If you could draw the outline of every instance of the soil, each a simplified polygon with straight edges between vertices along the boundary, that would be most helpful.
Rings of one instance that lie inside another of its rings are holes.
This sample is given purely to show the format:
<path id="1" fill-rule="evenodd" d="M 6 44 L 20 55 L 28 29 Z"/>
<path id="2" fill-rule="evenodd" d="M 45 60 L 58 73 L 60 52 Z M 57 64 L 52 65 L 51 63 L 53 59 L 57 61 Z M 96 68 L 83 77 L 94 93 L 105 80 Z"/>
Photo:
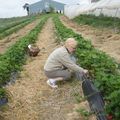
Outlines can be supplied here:
<path id="1" fill-rule="evenodd" d="M 82 90 L 81 89 L 81 85 L 79 81 L 75 80 L 68 81 L 62 82 L 58 84 L 60 86 L 56 89 L 54 89 L 47 85 L 46 80 L 47 82 L 47 78 L 45 77 L 43 68 L 46 60 L 51 52 L 57 47 L 59 47 L 59 46 L 56 41 L 56 38 L 54 25 L 52 19 L 50 18 L 46 23 L 39 35 L 38 37 L 38 41 L 36 43 L 37 46 L 41 49 L 37 57 L 29 57 L 25 65 L 24 65 L 19 77 L 16 81 L 15 84 L 11 84 L 8 86 L 6 86 L 6 89 L 10 95 L 11 99 L 9 100 L 8 105 L 3 109 L 5 110 L 0 111 L 1 117 L 0 115 L 1 120 L 85 120 L 85 116 L 80 114 L 81 113 L 76 112 L 77 109 L 84 109 L 89 112 L 89 107 L 87 102 L 85 101 L 78 103 L 76 99 L 75 94 L 79 94 L 79 96 L 83 96 Z M 94 115 L 89 117 L 89 120 L 95 120 L 95 119 Z M 23 29 L 23 34 L 25 30 L 26 31 L 27 30 Z"/>
<path id="2" fill-rule="evenodd" d="M 120 34 L 115 33 L 114 30 L 104 28 L 100 29 L 95 28 L 91 26 L 85 25 L 80 24 L 82 25 L 80 25 L 76 23 L 71 20 L 70 20 L 66 17 L 65 16 L 61 16 L 61 20 L 63 24 L 69 28 L 70 28 L 75 32 L 83 36 L 86 40 L 90 40 L 92 44 L 95 48 L 105 52 L 113 58 L 119 63 L 120 63 Z"/>

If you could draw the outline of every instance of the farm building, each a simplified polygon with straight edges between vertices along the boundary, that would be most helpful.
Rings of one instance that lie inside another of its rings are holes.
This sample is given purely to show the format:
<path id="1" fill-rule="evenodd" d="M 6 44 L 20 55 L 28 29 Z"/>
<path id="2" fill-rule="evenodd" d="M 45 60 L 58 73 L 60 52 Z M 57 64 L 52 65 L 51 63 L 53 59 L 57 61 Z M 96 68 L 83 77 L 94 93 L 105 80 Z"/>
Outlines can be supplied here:
<path id="1" fill-rule="evenodd" d="M 29 15 L 34 14 L 40 13 L 43 12 L 50 12 L 51 8 L 52 9 L 56 12 L 63 13 L 64 11 L 64 5 L 66 4 L 62 3 L 56 1 L 50 0 L 42 0 L 33 4 L 29 5 Z"/>

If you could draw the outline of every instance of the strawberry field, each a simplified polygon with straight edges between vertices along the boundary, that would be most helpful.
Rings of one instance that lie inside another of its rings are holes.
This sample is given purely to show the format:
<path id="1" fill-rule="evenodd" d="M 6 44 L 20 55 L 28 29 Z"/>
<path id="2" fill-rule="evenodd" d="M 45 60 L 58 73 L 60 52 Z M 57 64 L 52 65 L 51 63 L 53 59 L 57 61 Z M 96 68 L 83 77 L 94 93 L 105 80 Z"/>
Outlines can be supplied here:
<path id="1" fill-rule="evenodd" d="M 89 70 L 89 74 L 93 80 L 94 84 L 101 92 L 104 98 L 105 104 L 105 115 L 111 115 L 113 120 L 119 120 L 120 116 L 119 93 L 120 95 L 120 82 L 119 63 L 115 62 L 117 61 L 104 52 L 95 48 L 93 44 L 71 29 L 66 27 L 63 22 L 58 15 L 54 14 L 49 14 L 47 15 L 43 15 L 39 16 L 39 24 L 34 27 L 28 34 L 20 38 L 17 42 L 7 49 L 5 53 L 0 55 L 0 98 L 9 96 L 9 92 L 11 93 L 14 100 L 11 102 L 8 101 L 9 107 L 8 109 L 2 112 L 1 118 L 8 120 L 8 118 L 18 120 L 23 119 L 30 119 L 39 120 L 40 118 L 44 119 L 48 119 L 52 120 L 56 114 L 58 120 L 65 119 L 63 120 L 68 120 L 70 115 L 68 113 L 72 113 L 75 103 L 71 101 L 67 102 L 67 87 L 70 92 L 70 94 L 77 90 L 72 90 L 76 87 L 80 89 L 80 86 L 78 85 L 78 81 L 71 82 L 60 86 L 60 90 L 51 90 L 46 84 L 46 79 L 43 73 L 43 69 L 44 63 L 50 53 L 54 48 L 59 46 L 58 44 L 65 41 L 68 37 L 74 37 L 78 42 L 78 47 L 76 51 L 76 55 L 78 59 L 78 63 L 84 68 Z M 28 24 L 36 19 L 35 15 L 34 17 L 28 18 L 21 18 L 21 20 L 17 20 L 9 22 L 9 25 L 6 21 L 4 26 L 0 26 L 0 38 L 6 37 L 6 36 Z M 35 58 L 30 58 L 27 54 L 26 49 L 28 45 L 33 43 L 37 44 L 41 50 L 39 55 Z M 10 79 L 11 75 L 16 72 L 18 72 L 19 76 L 13 85 L 7 85 L 10 83 Z M 50 106 L 52 103 L 52 99 L 55 105 L 60 99 L 61 107 L 58 103 L 57 106 Z M 66 101 L 65 102 L 66 109 L 63 107 L 62 100 L 65 97 Z M 60 112 L 55 113 L 55 107 Z M 90 115 L 88 115 L 89 120 L 93 120 Z M 82 115 L 78 115 L 80 120 L 85 119 L 79 116 Z M 80 103 L 80 97 L 77 97 L 77 99 Z M 52 109 L 55 114 L 52 117 Z M 44 113 L 44 108 L 48 112 Z M 109 25 L 105 23 L 104 27 Z M 90 21 L 92 20 L 88 20 L 90 25 Z M 98 19 L 97 17 L 93 20 Z M 31 113 L 33 116 L 30 117 Z M 70 120 L 75 120 L 74 118 Z M 108 18 L 104 18 L 105 20 Z M 12 108 L 12 112 L 10 111 Z M 49 112 L 48 107 L 50 110 Z M 16 116 L 13 115 L 16 114 Z"/>

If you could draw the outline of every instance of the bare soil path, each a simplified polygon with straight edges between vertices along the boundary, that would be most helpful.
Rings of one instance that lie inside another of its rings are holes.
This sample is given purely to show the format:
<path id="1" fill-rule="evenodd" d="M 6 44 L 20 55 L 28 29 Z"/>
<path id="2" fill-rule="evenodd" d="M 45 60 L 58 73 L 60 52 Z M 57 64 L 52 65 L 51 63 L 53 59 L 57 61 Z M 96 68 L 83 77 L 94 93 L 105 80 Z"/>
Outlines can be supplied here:
<path id="1" fill-rule="evenodd" d="M 62 15 L 61 20 L 65 26 L 67 26 L 69 28 L 73 29 L 73 31 L 77 33 L 82 35 L 86 40 L 90 40 L 94 46 L 96 48 L 105 52 L 111 56 L 112 57 L 116 59 L 116 61 L 120 63 L 120 34 L 117 34 L 112 31 L 113 30 L 106 29 L 102 29 L 102 30 L 86 25 L 79 25 L 71 20 L 70 21 L 67 17 L 63 16 Z"/>
<path id="2" fill-rule="evenodd" d="M 78 93 L 83 96 L 80 84 L 78 84 L 78 81 L 70 81 L 62 83 L 59 84 L 59 88 L 55 89 L 50 88 L 46 83 L 47 79 L 44 74 L 44 72 L 43 67 L 48 56 L 55 48 L 59 46 L 56 42 L 55 30 L 54 25 L 51 18 L 50 18 L 45 25 L 42 30 L 38 37 L 38 40 L 36 44 L 38 45 L 41 50 L 38 56 L 33 58 L 34 57 L 29 57 L 26 63 L 23 68 L 23 72 L 22 70 L 20 76 L 17 80 L 16 83 L 8 86 L 6 88 L 11 94 L 11 102 L 10 100 L 7 107 L 4 111 L 0 111 L 1 116 L 1 120 L 85 120 L 83 115 L 82 116 L 76 112 L 77 109 L 82 108 L 87 110 L 89 109 L 88 104 L 86 101 L 78 104 L 75 99 L 74 93 Z M 94 116 L 90 116 L 89 120 L 95 120 Z"/>
<path id="3" fill-rule="evenodd" d="M 0 54 L 3 54 L 7 49 L 9 47 L 14 44 L 17 40 L 20 40 L 18 39 L 23 37 L 31 31 L 40 21 L 38 18 L 37 20 L 36 20 L 29 24 L 24 27 L 16 32 L 15 32 L 7 37 L 1 40 L 0 41 Z"/>

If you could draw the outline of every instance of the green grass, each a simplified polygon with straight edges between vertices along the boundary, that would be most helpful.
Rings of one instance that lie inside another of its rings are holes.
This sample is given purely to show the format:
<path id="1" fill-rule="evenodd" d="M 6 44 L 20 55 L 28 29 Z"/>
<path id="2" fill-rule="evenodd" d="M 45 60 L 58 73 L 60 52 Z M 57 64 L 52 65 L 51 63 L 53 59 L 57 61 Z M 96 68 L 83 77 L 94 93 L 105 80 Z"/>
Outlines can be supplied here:
<path id="1" fill-rule="evenodd" d="M 102 15 L 98 16 L 90 15 L 81 15 L 77 17 L 72 20 L 76 22 L 79 24 L 90 25 L 94 27 L 101 28 L 116 28 L 120 30 L 120 19 L 118 18 L 110 17 L 106 17 Z"/>

